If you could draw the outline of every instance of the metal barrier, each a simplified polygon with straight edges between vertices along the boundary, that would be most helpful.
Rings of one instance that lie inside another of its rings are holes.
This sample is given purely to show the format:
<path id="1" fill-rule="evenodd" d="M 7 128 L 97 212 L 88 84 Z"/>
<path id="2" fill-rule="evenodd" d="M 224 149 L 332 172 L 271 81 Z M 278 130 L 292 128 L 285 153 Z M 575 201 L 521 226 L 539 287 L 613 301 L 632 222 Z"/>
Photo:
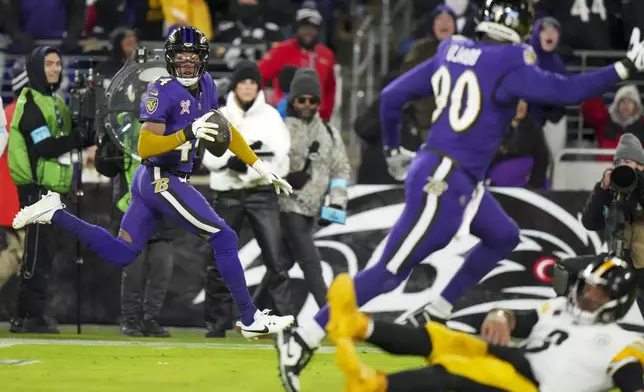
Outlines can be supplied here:
<path id="1" fill-rule="evenodd" d="M 390 0 L 382 0 L 382 17 L 380 25 L 381 62 L 380 75 L 385 76 L 389 71 L 389 58 L 392 47 L 391 43 L 399 42 L 403 39 L 410 37 L 412 33 L 414 8 L 413 0 L 397 0 L 392 10 Z M 402 22 L 400 30 L 394 31 L 393 26 L 398 16 L 402 15 Z"/>
<path id="2" fill-rule="evenodd" d="M 594 59 L 599 60 L 617 61 L 625 57 L 625 51 L 604 51 L 578 50 L 573 52 L 573 55 L 580 60 L 580 64 L 567 64 L 567 71 L 571 73 L 580 73 L 585 72 L 599 68 L 599 66 L 588 64 Z M 593 135 L 595 131 L 585 126 L 580 105 L 567 106 L 568 114 L 575 113 L 578 115 L 569 115 L 568 121 L 569 129 L 569 137 L 572 130 L 573 135 L 572 139 L 581 142 L 585 135 Z M 619 82 L 618 86 L 622 86 L 626 84 L 633 84 L 639 87 L 644 87 L 644 79 L 636 78 L 623 82 Z M 615 92 L 610 92 L 603 95 L 606 101 L 611 102 Z M 644 97 L 643 93 L 640 97 Z"/>

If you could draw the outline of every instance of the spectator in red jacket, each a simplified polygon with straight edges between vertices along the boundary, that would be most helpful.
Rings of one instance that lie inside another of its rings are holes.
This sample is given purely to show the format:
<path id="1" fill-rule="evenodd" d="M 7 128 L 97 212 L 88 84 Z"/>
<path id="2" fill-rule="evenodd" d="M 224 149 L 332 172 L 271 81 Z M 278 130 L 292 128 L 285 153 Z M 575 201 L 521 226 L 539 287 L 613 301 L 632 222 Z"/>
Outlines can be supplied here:
<path id="1" fill-rule="evenodd" d="M 297 28 L 296 37 L 282 42 L 269 51 L 258 64 L 263 79 L 265 83 L 271 80 L 274 92 L 270 102 L 274 106 L 281 100 L 283 93 L 279 87 L 278 76 L 284 66 L 291 65 L 298 68 L 314 68 L 318 74 L 322 87 L 322 94 L 319 112 L 324 121 L 329 121 L 333 111 L 335 100 L 336 83 L 334 72 L 335 59 L 333 53 L 329 48 L 318 41 L 319 30 L 322 23 L 321 15 L 317 10 L 304 8 L 297 11 L 296 18 Z"/>
<path id="2" fill-rule="evenodd" d="M 641 142 L 644 141 L 644 129 L 643 108 L 639 92 L 636 86 L 632 85 L 627 85 L 622 87 L 618 90 L 612 103 L 607 107 L 600 96 L 587 101 L 582 106 L 582 114 L 585 120 L 595 131 L 596 141 L 599 148 L 603 148 L 612 149 L 617 147 L 621 135 L 628 133 L 634 134 Z M 610 161 L 612 157 L 600 157 L 604 160 Z"/>

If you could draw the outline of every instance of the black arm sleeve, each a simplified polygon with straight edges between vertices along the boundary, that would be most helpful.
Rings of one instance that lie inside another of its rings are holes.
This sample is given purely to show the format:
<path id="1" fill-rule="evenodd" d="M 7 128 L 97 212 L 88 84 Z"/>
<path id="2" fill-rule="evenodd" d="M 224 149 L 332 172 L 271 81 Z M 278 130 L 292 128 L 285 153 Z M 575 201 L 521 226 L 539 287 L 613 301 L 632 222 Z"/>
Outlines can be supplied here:
<path id="1" fill-rule="evenodd" d="M 513 337 L 525 339 L 529 336 L 533 328 L 537 323 L 539 318 L 536 309 L 532 309 L 530 310 L 518 310 L 514 311 L 515 318 L 516 324 L 514 329 L 512 332 Z"/>
<path id="2" fill-rule="evenodd" d="M 581 221 L 584 227 L 588 230 L 603 230 L 605 226 L 605 218 L 603 213 L 604 207 L 610 203 L 610 191 L 602 189 L 599 182 L 597 183 L 589 197 L 583 209 L 582 214 Z"/>
<path id="3" fill-rule="evenodd" d="M 35 103 L 31 94 L 27 94 L 27 100 L 25 104 L 23 114 L 20 119 L 19 128 L 25 140 L 28 145 L 33 145 L 36 153 L 40 157 L 47 159 L 52 159 L 72 150 L 76 147 L 80 145 L 80 140 L 73 134 L 69 136 L 64 136 L 55 138 L 51 137 L 44 139 L 39 142 L 34 144 L 31 134 L 34 130 L 47 125 L 43 114 Z"/>
<path id="4" fill-rule="evenodd" d="M 619 388 L 621 392 L 635 392 L 644 389 L 644 372 L 640 362 L 632 362 L 623 366 L 613 374 L 613 379 L 615 386 Z"/>

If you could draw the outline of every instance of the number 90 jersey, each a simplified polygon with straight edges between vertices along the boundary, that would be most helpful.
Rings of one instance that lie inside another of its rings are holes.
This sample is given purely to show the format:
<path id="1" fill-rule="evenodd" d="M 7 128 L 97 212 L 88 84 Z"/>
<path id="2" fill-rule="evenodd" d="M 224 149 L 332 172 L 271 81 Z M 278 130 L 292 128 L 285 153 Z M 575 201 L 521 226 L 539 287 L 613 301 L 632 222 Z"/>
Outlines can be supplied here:
<path id="1" fill-rule="evenodd" d="M 512 119 L 516 115 L 518 101 L 514 99 L 510 102 L 499 102 L 495 95 L 496 90 L 506 74 L 521 67 L 531 66 L 536 63 L 536 57 L 531 47 L 526 45 L 493 45 L 457 37 L 441 45 L 435 57 L 434 71 L 430 80 L 435 99 L 436 108 L 432 116 L 433 123 L 427 142 L 428 146 L 439 150 L 454 158 L 465 170 L 481 180 L 507 133 Z M 525 88 L 536 88 L 530 85 Z"/>
<path id="2" fill-rule="evenodd" d="M 170 135 L 184 128 L 211 109 L 218 109 L 218 104 L 216 86 L 210 74 L 203 74 L 198 81 L 198 89 L 194 95 L 185 87 L 172 77 L 162 77 L 149 83 L 146 94 L 141 102 L 139 122 L 165 123 L 165 135 Z M 185 143 L 174 151 L 159 156 L 148 158 L 151 162 L 168 170 L 174 170 L 186 173 L 191 173 L 196 150 L 196 141 L 192 140 Z"/>
<path id="3" fill-rule="evenodd" d="M 644 363 L 644 344 L 637 334 L 622 329 L 617 323 L 605 324 L 579 325 L 574 323 L 573 318 L 566 310 L 567 298 L 559 297 L 547 302 L 537 311 L 539 318 L 530 335 L 522 344 L 534 375 L 539 382 L 541 392 L 595 392 L 606 391 L 613 387 L 612 375 L 627 363 L 639 361 Z"/>

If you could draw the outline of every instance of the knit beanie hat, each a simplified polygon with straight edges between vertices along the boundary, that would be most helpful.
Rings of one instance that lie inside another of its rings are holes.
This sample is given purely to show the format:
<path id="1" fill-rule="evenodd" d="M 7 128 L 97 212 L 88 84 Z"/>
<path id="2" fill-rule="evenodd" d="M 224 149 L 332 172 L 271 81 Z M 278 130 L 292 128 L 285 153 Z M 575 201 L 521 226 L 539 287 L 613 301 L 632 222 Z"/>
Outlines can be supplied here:
<path id="1" fill-rule="evenodd" d="M 289 95 L 289 101 L 293 101 L 294 98 L 304 95 L 310 95 L 319 99 L 321 98 L 321 87 L 318 75 L 317 75 L 316 71 L 310 68 L 298 68 L 296 71 L 290 86 Z"/>
<path id="2" fill-rule="evenodd" d="M 621 159 L 627 159 L 632 160 L 640 164 L 644 164 L 644 149 L 639 139 L 635 135 L 628 133 L 621 136 L 614 157 L 614 161 L 617 161 Z"/>
<path id="3" fill-rule="evenodd" d="M 237 85 L 241 82 L 248 79 L 255 81 L 261 89 L 262 82 L 262 78 L 261 73 L 256 63 L 248 60 L 243 60 L 237 64 L 234 70 L 232 77 L 230 88 L 234 90 Z"/>
<path id="4" fill-rule="evenodd" d="M 297 67 L 290 65 L 285 65 L 281 70 L 278 75 L 278 86 L 284 93 L 288 93 L 290 90 L 290 86 L 295 74 Z"/>

